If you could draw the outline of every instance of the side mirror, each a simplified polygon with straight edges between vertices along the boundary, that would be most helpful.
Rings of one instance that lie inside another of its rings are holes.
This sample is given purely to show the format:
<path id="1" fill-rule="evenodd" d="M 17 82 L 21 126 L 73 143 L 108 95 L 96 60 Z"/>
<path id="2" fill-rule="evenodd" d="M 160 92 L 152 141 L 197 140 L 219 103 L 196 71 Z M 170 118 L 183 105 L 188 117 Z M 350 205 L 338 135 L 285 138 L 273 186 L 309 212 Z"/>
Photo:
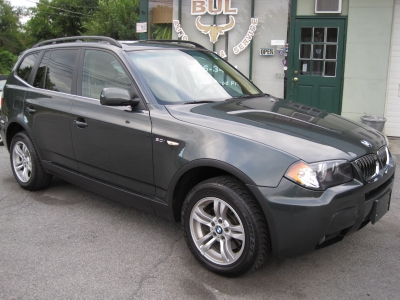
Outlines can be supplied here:
<path id="1" fill-rule="evenodd" d="M 139 104 L 140 100 L 137 94 L 134 94 L 132 99 L 128 91 L 124 89 L 120 88 L 103 88 L 103 89 L 100 96 L 100 102 L 102 105 L 109 106 L 121 106 L 128 105 L 135 106 Z"/>

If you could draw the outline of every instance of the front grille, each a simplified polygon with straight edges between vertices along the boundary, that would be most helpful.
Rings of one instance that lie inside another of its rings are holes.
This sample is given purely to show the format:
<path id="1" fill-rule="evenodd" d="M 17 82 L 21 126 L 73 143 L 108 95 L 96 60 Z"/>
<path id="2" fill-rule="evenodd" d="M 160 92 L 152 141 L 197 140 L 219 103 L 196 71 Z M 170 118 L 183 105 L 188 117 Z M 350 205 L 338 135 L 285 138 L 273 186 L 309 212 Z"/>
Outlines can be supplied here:
<path id="1" fill-rule="evenodd" d="M 369 154 L 371 155 L 366 155 L 360 158 L 355 161 L 365 179 L 368 180 L 378 174 L 379 170 L 379 166 L 378 159 L 377 155 L 373 154 Z"/>
<path id="2" fill-rule="evenodd" d="M 388 151 L 387 146 L 384 146 L 380 148 L 377 153 L 379 159 L 383 167 L 385 167 L 387 165 L 388 161 Z"/>

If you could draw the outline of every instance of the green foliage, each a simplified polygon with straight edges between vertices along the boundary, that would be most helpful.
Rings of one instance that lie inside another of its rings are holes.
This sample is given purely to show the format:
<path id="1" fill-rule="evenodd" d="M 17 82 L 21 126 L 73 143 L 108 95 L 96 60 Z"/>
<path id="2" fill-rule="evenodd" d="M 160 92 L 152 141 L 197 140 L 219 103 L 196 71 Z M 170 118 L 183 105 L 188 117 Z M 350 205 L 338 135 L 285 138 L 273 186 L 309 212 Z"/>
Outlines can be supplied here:
<path id="1" fill-rule="evenodd" d="M 19 18 L 22 14 L 22 9 L 12 7 L 9 1 L 0 0 L 0 50 L 7 50 L 15 54 L 17 54 L 24 49 L 23 38 L 23 34 L 20 30 Z"/>
<path id="2" fill-rule="evenodd" d="M 85 29 L 87 35 L 102 35 L 111 37 L 115 39 L 124 40 L 130 40 L 139 38 L 136 32 L 136 24 L 139 20 L 139 0 L 115 0 L 111 1 L 105 0 L 99 0 L 98 4 L 98 8 L 91 18 L 86 21 L 83 26 Z"/>
<path id="3" fill-rule="evenodd" d="M 8 74 L 11 72 L 12 68 L 17 60 L 18 57 L 10 52 L 8 51 L 0 51 L 0 74 Z"/>
<path id="4" fill-rule="evenodd" d="M 152 33 L 151 35 L 153 39 L 172 39 L 172 24 L 154 24 L 154 25 L 152 28 Z"/>
<path id="5" fill-rule="evenodd" d="M 31 18 L 26 24 L 25 29 L 31 38 L 33 43 L 42 40 L 57 38 L 61 37 L 81 35 L 84 31 L 83 24 L 97 8 L 97 0 L 40 0 L 36 6 L 29 9 Z"/>

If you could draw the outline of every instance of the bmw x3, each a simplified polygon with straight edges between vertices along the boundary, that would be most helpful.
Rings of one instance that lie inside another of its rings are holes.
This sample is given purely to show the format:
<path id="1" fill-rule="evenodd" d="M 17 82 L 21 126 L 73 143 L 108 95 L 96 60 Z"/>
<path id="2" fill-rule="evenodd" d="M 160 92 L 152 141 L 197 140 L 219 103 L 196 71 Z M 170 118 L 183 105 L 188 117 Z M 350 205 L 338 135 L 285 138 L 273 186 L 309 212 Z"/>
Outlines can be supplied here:
<path id="1" fill-rule="evenodd" d="M 237 276 L 261 265 L 269 254 L 284 257 L 303 255 L 339 241 L 370 223 L 376 223 L 389 209 L 395 169 L 395 158 L 389 151 L 387 138 L 376 130 L 316 108 L 274 97 L 261 91 L 234 67 L 214 53 L 195 43 L 180 41 L 118 41 L 105 37 L 71 37 L 40 42 L 21 55 L 7 81 L 2 100 L 1 135 L 10 155 L 11 168 L 17 182 L 22 188 L 32 191 L 44 188 L 51 183 L 52 176 L 56 176 L 110 198 L 177 222 L 181 222 L 187 246 L 198 261 L 209 270 L 227 276 Z"/>

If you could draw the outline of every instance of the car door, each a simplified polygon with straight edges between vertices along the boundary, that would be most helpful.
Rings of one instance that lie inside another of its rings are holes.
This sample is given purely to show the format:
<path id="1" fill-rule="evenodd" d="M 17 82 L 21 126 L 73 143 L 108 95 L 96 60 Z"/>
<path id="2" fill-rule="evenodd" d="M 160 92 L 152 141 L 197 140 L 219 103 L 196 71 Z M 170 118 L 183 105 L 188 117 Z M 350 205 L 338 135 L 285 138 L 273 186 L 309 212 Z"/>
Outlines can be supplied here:
<path id="1" fill-rule="evenodd" d="M 131 91 L 132 81 L 122 63 L 115 55 L 110 52 L 90 49 L 86 49 L 82 55 L 80 73 L 78 78 L 80 94 L 74 101 L 72 110 L 71 129 L 74 149 L 80 172 L 107 183 L 147 195 L 154 196 L 153 170 L 150 115 L 148 110 L 128 106 L 118 107 L 102 106 L 99 101 L 101 90 L 106 87 L 118 87 Z"/>
<path id="2" fill-rule="evenodd" d="M 33 88 L 28 89 L 25 96 L 24 111 L 24 119 L 32 131 L 39 146 L 45 155 L 44 159 L 51 161 L 51 162 L 74 170 L 78 169 L 73 150 L 70 123 L 70 113 L 74 96 L 76 89 L 76 73 L 76 67 L 78 59 L 78 49 L 63 49 L 47 50 L 42 57 L 32 84 Z"/>

